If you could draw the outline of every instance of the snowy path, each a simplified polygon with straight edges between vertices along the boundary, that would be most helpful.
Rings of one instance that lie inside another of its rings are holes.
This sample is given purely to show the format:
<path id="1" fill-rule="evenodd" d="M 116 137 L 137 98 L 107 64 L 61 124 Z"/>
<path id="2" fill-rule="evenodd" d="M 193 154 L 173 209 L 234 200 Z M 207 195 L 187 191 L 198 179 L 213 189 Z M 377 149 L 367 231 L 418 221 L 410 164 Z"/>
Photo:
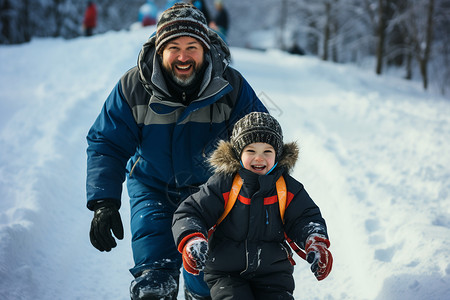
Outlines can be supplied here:
<path id="1" fill-rule="evenodd" d="M 325 63 L 309 57 L 294 57 L 278 52 L 254 52 L 233 48 L 233 63 L 244 75 L 283 126 L 286 141 L 297 140 L 301 148 L 301 156 L 294 173 L 321 208 L 329 228 L 335 264 L 329 278 L 322 282 L 316 282 L 305 263 L 297 258 L 295 299 L 450 299 L 450 154 L 450 102 L 421 91 L 420 85 L 393 78 L 376 77 L 371 70 L 363 71 L 352 67 Z M 129 206 L 125 193 L 121 212 L 125 226 L 125 238 L 111 253 L 100 253 L 90 245 L 88 235 L 92 213 L 85 208 L 85 136 L 111 89 L 123 73 L 135 63 L 141 44 L 152 33 L 147 30 L 113 33 L 67 41 L 58 39 L 37 40 L 25 45 L 0 47 L 0 198 L 0 299 L 128 299 L 128 288 L 131 276 L 126 269 L 132 267 L 129 226 Z"/>

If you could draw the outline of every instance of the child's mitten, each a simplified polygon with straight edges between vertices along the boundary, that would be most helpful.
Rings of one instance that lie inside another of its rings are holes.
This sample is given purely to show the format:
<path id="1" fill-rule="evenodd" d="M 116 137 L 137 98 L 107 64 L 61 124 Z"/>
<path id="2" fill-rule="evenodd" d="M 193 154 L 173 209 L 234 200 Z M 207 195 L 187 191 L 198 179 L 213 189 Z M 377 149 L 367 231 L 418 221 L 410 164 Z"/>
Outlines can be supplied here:
<path id="1" fill-rule="evenodd" d="M 328 249 L 330 245 L 330 241 L 324 236 L 319 234 L 312 234 L 307 238 L 306 243 L 305 249 L 307 257 L 307 262 L 311 264 L 311 269 L 314 274 L 319 281 L 325 279 L 331 271 L 332 267 L 333 259 L 331 253 Z"/>
<path id="2" fill-rule="evenodd" d="M 207 258 L 208 244 L 206 239 L 202 236 L 196 235 L 198 236 L 194 236 L 187 240 L 182 250 L 182 258 L 184 267 L 186 271 L 192 274 L 197 275 L 204 269 L 206 262 Z"/>

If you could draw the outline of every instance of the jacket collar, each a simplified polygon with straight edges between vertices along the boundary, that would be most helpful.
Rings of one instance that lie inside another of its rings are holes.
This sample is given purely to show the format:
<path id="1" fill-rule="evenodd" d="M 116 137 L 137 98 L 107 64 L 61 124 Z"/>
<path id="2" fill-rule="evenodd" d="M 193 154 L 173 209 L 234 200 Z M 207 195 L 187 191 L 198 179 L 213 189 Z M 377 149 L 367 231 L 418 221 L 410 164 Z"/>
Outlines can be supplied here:
<path id="1" fill-rule="evenodd" d="M 230 84 L 223 77 L 224 72 L 228 66 L 230 61 L 230 54 L 228 46 L 224 43 L 216 33 L 209 29 L 209 35 L 211 42 L 211 49 L 205 53 L 205 60 L 208 64 L 203 77 L 199 91 L 199 97 L 193 101 L 200 101 L 211 97 L 225 89 Z M 161 100 L 168 100 L 172 98 L 168 88 L 164 79 L 162 67 L 159 59 L 156 53 L 155 44 L 156 36 L 152 35 L 149 39 L 143 46 L 139 55 L 137 66 L 139 70 L 139 80 L 150 94 Z"/>

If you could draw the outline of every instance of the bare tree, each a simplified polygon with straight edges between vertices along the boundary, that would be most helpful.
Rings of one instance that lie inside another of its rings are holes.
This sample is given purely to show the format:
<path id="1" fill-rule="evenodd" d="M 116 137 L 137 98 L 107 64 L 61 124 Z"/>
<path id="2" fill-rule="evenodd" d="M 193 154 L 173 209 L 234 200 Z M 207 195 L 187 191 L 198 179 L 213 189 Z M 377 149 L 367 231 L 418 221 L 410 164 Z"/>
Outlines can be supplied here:
<path id="1" fill-rule="evenodd" d="M 328 0 L 324 3 L 325 7 L 325 21 L 324 28 L 323 41 L 322 60 L 328 60 L 328 54 L 330 37 L 331 17 L 331 4 Z"/>
<path id="2" fill-rule="evenodd" d="M 431 81 L 443 95 L 447 94 L 450 90 L 450 37 L 449 33 L 450 23 L 450 2 L 449 0 L 435 0 L 435 10 L 433 27 L 435 28 L 433 36 L 433 47 L 432 55 L 430 55 L 430 64 L 429 66 L 430 70 L 429 74 L 430 85 Z"/>
<path id="3" fill-rule="evenodd" d="M 389 0 L 378 0 L 378 25 L 376 31 L 376 36 L 378 40 L 377 44 L 376 57 L 376 74 L 381 74 L 382 70 L 384 55 L 384 48 L 386 31 L 387 15 L 387 5 Z"/>
<path id="4" fill-rule="evenodd" d="M 322 60 L 329 60 L 330 54 L 331 50 L 331 58 L 333 62 L 338 62 L 339 51 L 338 47 L 339 35 L 339 24 L 340 14 L 338 0 L 325 0 L 323 4 L 324 6 L 324 14 L 322 42 Z"/>
<path id="5" fill-rule="evenodd" d="M 286 25 L 288 17 L 288 13 L 287 0 L 281 0 L 280 19 L 280 29 L 278 38 L 279 44 L 280 49 L 285 50 L 287 48 L 284 40 L 284 36 L 286 28 Z"/>
<path id="6" fill-rule="evenodd" d="M 424 37 L 425 42 L 424 49 L 417 43 L 416 48 L 420 50 L 416 52 L 417 59 L 419 60 L 420 69 L 422 76 L 424 89 L 427 89 L 428 85 L 428 74 L 427 69 L 430 56 L 431 49 L 433 36 L 433 24 L 434 4 L 434 0 L 429 0 L 427 15 L 426 29 L 425 38 Z"/>
<path id="7" fill-rule="evenodd" d="M 415 57 L 419 65 L 419 68 L 422 79 L 424 89 L 428 89 L 428 66 L 430 58 L 433 36 L 434 24 L 433 20 L 434 10 L 434 4 L 435 0 L 428 0 L 426 2 L 415 0 L 410 0 L 406 11 L 401 20 L 403 30 L 408 37 L 407 40 L 409 43 L 409 50 L 412 56 Z"/>
<path id="8" fill-rule="evenodd" d="M 28 0 L 4 0 L 0 2 L 0 43 L 4 44 L 8 44 L 28 42 L 31 38 L 32 35 L 29 29 L 28 24 Z"/>

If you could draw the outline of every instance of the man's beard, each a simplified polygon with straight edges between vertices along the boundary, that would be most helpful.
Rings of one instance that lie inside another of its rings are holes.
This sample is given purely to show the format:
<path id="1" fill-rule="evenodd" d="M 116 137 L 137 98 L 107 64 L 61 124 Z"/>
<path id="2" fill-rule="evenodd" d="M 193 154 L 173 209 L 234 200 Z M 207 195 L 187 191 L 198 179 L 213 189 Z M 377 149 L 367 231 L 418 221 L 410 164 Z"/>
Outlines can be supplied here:
<path id="1" fill-rule="evenodd" d="M 201 69 L 201 65 L 197 66 L 196 62 L 193 60 L 189 60 L 189 61 L 182 63 L 178 62 L 174 62 L 171 66 L 171 68 L 164 67 L 174 82 L 183 87 L 185 87 L 191 85 L 196 80 L 199 75 L 199 70 Z M 191 69 L 192 67 L 193 71 L 190 75 L 178 75 L 177 77 L 176 70 L 176 65 L 179 65 L 178 64 L 182 65 L 191 64 Z"/>

